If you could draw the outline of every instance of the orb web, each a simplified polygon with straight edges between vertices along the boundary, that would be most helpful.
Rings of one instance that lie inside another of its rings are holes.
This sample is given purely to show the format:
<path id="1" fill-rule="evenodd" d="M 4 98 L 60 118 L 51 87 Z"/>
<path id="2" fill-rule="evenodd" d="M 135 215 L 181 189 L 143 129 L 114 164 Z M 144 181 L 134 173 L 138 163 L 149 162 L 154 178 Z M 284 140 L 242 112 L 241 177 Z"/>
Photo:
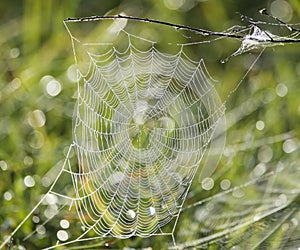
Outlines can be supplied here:
<path id="1" fill-rule="evenodd" d="M 79 84 L 78 99 L 74 115 L 73 133 L 74 137 L 73 145 L 77 155 L 80 173 L 70 172 L 74 183 L 76 198 L 75 203 L 79 217 L 87 232 L 92 230 L 99 236 L 129 237 L 133 235 L 147 237 L 162 231 L 162 227 L 179 215 L 182 206 L 193 178 L 220 119 L 224 114 L 211 79 L 202 60 L 198 62 L 192 61 L 183 51 L 182 45 L 174 55 L 160 52 L 152 42 L 147 50 L 141 50 L 134 45 L 130 34 L 126 33 L 129 45 L 123 52 L 113 47 L 104 52 L 95 54 L 88 51 L 89 65 L 87 73 L 79 73 Z M 93 44 L 93 47 L 102 45 Z"/>

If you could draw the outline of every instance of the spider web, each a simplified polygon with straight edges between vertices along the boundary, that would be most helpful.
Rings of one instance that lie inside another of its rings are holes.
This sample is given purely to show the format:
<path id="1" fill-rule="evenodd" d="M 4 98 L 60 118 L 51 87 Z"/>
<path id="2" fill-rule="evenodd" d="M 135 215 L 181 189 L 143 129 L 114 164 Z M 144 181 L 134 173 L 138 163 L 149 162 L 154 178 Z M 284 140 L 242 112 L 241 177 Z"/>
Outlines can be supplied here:
<path id="1" fill-rule="evenodd" d="M 62 230 L 58 231 L 59 242 L 47 250 L 63 245 L 107 237 L 128 238 L 133 236 L 148 237 L 155 235 L 171 235 L 176 248 L 198 247 L 205 248 L 210 244 L 229 245 L 233 242 L 226 243 L 225 236 L 238 237 L 238 229 L 259 220 L 265 219 L 270 213 L 273 215 L 287 207 L 288 201 L 277 207 L 268 206 L 255 214 L 254 219 L 248 220 L 254 209 L 249 209 L 248 217 L 243 221 L 239 210 L 236 215 L 225 214 L 226 219 L 231 221 L 230 229 L 200 239 L 176 245 L 174 234 L 180 214 L 189 211 L 200 213 L 198 208 L 202 203 L 219 202 L 218 198 L 223 197 L 237 190 L 244 189 L 259 182 L 264 182 L 264 178 L 277 175 L 281 170 L 265 175 L 235 189 L 231 189 L 207 200 L 197 202 L 187 207 L 183 206 L 199 167 L 203 165 L 200 172 L 205 176 L 210 175 L 215 169 L 207 169 L 203 161 L 206 151 L 216 146 L 214 139 L 225 129 L 224 124 L 225 103 L 221 101 L 215 88 L 215 82 L 209 74 L 203 59 L 193 60 L 188 54 L 188 47 L 212 41 L 169 44 L 170 51 L 161 51 L 157 41 L 149 39 L 149 35 L 138 36 L 126 30 L 127 20 L 117 19 L 105 21 L 106 25 L 102 23 L 110 36 L 99 36 L 99 26 L 91 32 L 90 27 L 81 30 L 84 34 L 74 34 L 69 26 L 78 22 L 70 20 L 65 23 L 71 37 L 75 58 L 78 68 L 78 80 L 77 101 L 73 118 L 73 140 L 61 169 L 47 193 L 12 234 L 19 230 L 25 221 L 34 215 L 42 206 L 46 207 L 42 221 L 33 232 L 27 235 L 26 239 L 37 233 L 41 239 L 47 225 L 56 216 L 61 222 L 67 218 L 71 223 L 69 234 Z M 258 31 L 255 27 L 253 34 L 245 37 L 241 48 L 232 55 L 235 56 L 251 49 L 246 44 L 253 35 L 259 48 Z M 258 57 L 257 57 L 227 98 L 235 91 L 252 68 Z M 218 151 L 223 151 L 224 137 L 218 143 Z M 209 225 L 222 223 L 210 220 Z M 81 232 L 76 234 L 71 232 L 78 230 L 80 224 Z M 80 24 L 89 25 L 90 21 L 86 20 Z M 296 196 L 292 194 L 291 203 Z M 254 235 L 253 229 L 249 234 Z"/>
<path id="2" fill-rule="evenodd" d="M 78 158 L 79 170 L 75 171 L 70 170 L 76 195 L 75 205 L 79 217 L 86 230 L 83 236 L 93 230 L 100 237 L 109 235 L 124 238 L 134 235 L 148 237 L 156 233 L 163 233 L 162 227 L 179 215 L 189 187 L 205 151 L 224 112 L 203 61 L 194 62 L 183 51 L 183 45 L 179 46 L 179 51 L 173 55 L 160 52 L 153 41 L 143 41 L 150 44 L 148 49 L 140 50 L 131 42 L 137 38 L 122 29 L 117 36 L 126 36 L 128 45 L 124 51 L 119 50 L 115 45 L 101 53 L 90 52 L 90 50 L 101 50 L 101 43 L 82 46 L 88 46 L 89 67 L 85 74 L 79 73 L 79 86 L 77 107 L 74 116 L 74 140 L 73 145 Z"/>
<path id="3" fill-rule="evenodd" d="M 128 35 L 129 45 L 124 53 L 114 49 L 102 55 L 89 54 L 90 62 L 88 73 L 80 76 L 80 89 L 74 119 L 74 145 L 81 173 L 70 171 L 76 194 L 76 205 L 79 216 L 86 229 L 95 231 L 99 236 L 112 235 L 118 237 L 128 237 L 134 235 L 147 237 L 158 231 L 173 218 L 178 215 L 196 170 L 211 139 L 218 122 L 224 111 L 215 101 L 215 91 L 207 74 L 203 61 L 195 64 L 180 50 L 176 55 L 161 54 L 153 44 L 148 51 L 139 51 L 130 41 L 130 35 Z"/>

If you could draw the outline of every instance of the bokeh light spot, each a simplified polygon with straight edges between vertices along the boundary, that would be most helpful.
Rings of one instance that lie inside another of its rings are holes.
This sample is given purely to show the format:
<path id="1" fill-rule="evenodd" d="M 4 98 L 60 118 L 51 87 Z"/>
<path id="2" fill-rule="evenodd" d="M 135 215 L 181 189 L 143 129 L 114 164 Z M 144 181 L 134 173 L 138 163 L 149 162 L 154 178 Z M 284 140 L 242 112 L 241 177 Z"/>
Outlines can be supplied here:
<path id="1" fill-rule="evenodd" d="M 185 4 L 185 0 L 164 0 L 164 3 L 167 8 L 173 10 L 177 10 L 183 6 Z"/>
<path id="2" fill-rule="evenodd" d="M 3 194 L 3 198 L 8 201 L 10 201 L 13 197 L 13 193 L 11 191 L 7 191 Z"/>
<path id="3" fill-rule="evenodd" d="M 56 195 L 52 194 L 47 194 L 46 201 L 49 205 L 55 205 L 58 201 L 58 199 Z"/>
<path id="4" fill-rule="evenodd" d="M 211 190 L 214 186 L 214 180 L 212 178 L 208 177 L 207 177 L 203 179 L 201 183 L 202 184 L 202 188 L 205 190 Z"/>
<path id="5" fill-rule="evenodd" d="M 35 185 L 35 181 L 32 176 L 28 175 L 24 178 L 24 183 L 26 187 L 34 187 Z"/>
<path id="6" fill-rule="evenodd" d="M 288 200 L 286 195 L 284 194 L 280 194 L 278 198 L 278 199 L 275 200 L 275 206 L 279 207 L 282 206 L 286 205 L 286 204 Z"/>
<path id="7" fill-rule="evenodd" d="M 0 163 L 0 168 L 4 171 L 5 171 L 9 168 L 8 167 L 7 163 L 3 160 L 1 160 Z"/>
<path id="8" fill-rule="evenodd" d="M 49 187 L 51 184 L 51 180 L 47 177 L 43 177 L 41 181 L 42 185 L 45 187 Z"/>
<path id="9" fill-rule="evenodd" d="M 281 21 L 288 22 L 292 19 L 293 15 L 293 10 L 291 6 L 287 1 L 283 0 L 276 0 L 272 2 L 270 7 L 270 11 L 272 15 L 280 19 Z"/>
<path id="10" fill-rule="evenodd" d="M 256 129 L 261 131 L 262 130 L 265 128 L 265 123 L 262 121 L 260 120 L 256 122 Z"/>
<path id="11" fill-rule="evenodd" d="M 29 166 L 33 164 L 33 160 L 32 157 L 28 156 L 25 156 L 23 161 L 26 166 Z"/>
<path id="12" fill-rule="evenodd" d="M 64 219 L 63 218 L 60 222 L 60 226 L 64 229 L 65 229 L 69 228 L 70 224 L 68 220 Z"/>
<path id="13" fill-rule="evenodd" d="M 77 82 L 77 71 L 78 69 L 76 65 L 72 65 L 70 66 L 69 66 L 66 73 L 68 78 L 71 82 Z"/>
<path id="14" fill-rule="evenodd" d="M 62 88 L 60 82 L 54 79 L 53 79 L 49 81 L 46 86 L 46 90 L 47 94 L 51 96 L 52 97 L 56 96 L 61 92 Z"/>
<path id="15" fill-rule="evenodd" d="M 40 79 L 40 83 L 41 83 L 45 86 L 46 86 L 48 82 L 54 79 L 54 77 L 50 75 L 46 75 L 44 76 Z"/>
<path id="16" fill-rule="evenodd" d="M 231 184 L 230 180 L 226 179 L 225 179 L 221 181 L 220 185 L 221 189 L 226 190 L 230 188 Z"/>
<path id="17" fill-rule="evenodd" d="M 57 237 L 60 241 L 64 241 L 68 240 L 69 237 L 67 232 L 64 230 L 59 230 L 57 233 Z"/>
<path id="18" fill-rule="evenodd" d="M 14 78 L 10 83 L 10 88 L 13 90 L 18 90 L 16 89 L 20 88 L 21 84 L 21 80 L 18 78 Z"/>
<path id="19" fill-rule="evenodd" d="M 299 143 L 294 139 L 289 139 L 284 142 L 282 147 L 284 152 L 289 154 L 290 153 L 294 152 L 297 149 L 299 145 L 298 145 Z"/>
<path id="20" fill-rule="evenodd" d="M 32 220 L 34 223 L 39 223 L 40 222 L 40 218 L 38 216 L 34 216 L 33 215 Z"/>
<path id="21" fill-rule="evenodd" d="M 281 83 L 277 85 L 276 88 L 276 94 L 281 97 L 287 96 L 286 95 L 288 92 L 288 88 L 285 84 Z"/>
<path id="22" fill-rule="evenodd" d="M 54 217 L 57 213 L 58 211 L 58 207 L 55 205 L 49 205 L 44 212 L 45 217 L 49 219 Z"/>
<path id="23" fill-rule="evenodd" d="M 10 51 L 10 56 L 11 58 L 15 58 L 19 57 L 20 53 L 20 49 L 18 48 L 12 48 Z"/>
<path id="24" fill-rule="evenodd" d="M 114 19 L 114 22 L 112 23 L 108 29 L 109 32 L 114 33 L 118 33 L 125 28 L 127 24 L 127 20 L 125 19 Z M 124 13 L 120 13 L 120 15 L 127 15 Z"/>
<path id="25" fill-rule="evenodd" d="M 45 113 L 44 115 L 43 111 L 37 109 L 37 110 L 32 111 L 28 113 L 28 122 L 30 126 L 34 128 L 43 127 L 45 124 L 46 120 Z"/>
<path id="26" fill-rule="evenodd" d="M 259 148 L 257 157 L 259 161 L 265 163 L 270 162 L 273 157 L 273 151 L 271 147 L 266 145 L 263 146 Z"/>
<path id="27" fill-rule="evenodd" d="M 44 226 L 42 225 L 38 225 L 36 229 L 36 232 L 40 235 L 44 235 L 46 232 L 46 230 Z"/>
<path id="28" fill-rule="evenodd" d="M 34 131 L 32 134 L 32 135 L 28 143 L 29 143 L 30 146 L 35 149 L 38 149 L 42 147 L 44 143 L 44 137 L 42 133 L 38 131 Z"/>
<path id="29" fill-rule="evenodd" d="M 253 172 L 255 176 L 255 177 L 259 177 L 263 175 L 266 171 L 266 165 L 264 163 L 260 163 L 258 164 L 257 164 L 253 170 Z"/>
<path id="30" fill-rule="evenodd" d="M 296 227 L 297 227 L 299 223 L 298 224 L 298 219 L 297 218 L 293 218 L 292 217 L 291 222 L 295 228 Z"/>
<path id="31" fill-rule="evenodd" d="M 245 194 L 245 193 L 242 189 L 236 188 L 238 189 L 233 190 L 232 195 L 233 197 L 238 198 L 242 198 Z"/>

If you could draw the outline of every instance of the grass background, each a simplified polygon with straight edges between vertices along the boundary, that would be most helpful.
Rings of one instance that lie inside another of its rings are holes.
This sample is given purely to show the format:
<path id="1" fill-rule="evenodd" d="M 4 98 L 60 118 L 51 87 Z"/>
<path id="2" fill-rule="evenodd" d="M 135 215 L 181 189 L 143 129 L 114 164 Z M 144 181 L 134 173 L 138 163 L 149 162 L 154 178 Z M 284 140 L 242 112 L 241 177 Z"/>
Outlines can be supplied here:
<path id="1" fill-rule="evenodd" d="M 74 60 L 70 40 L 62 22 L 66 18 L 124 12 L 129 15 L 144 17 L 218 31 L 242 23 L 238 12 L 254 18 L 260 18 L 258 11 L 265 6 L 270 11 L 273 1 L 209 0 L 205 1 L 187 0 L 166 0 L 162 1 L 150 0 L 97 1 L 87 0 L 51 0 L 47 1 L 31 0 L 12 0 L 1 2 L 0 7 L 0 194 L 0 242 L 25 216 L 47 190 L 47 185 L 42 185 L 43 177 L 52 169 L 58 169 L 72 140 L 72 119 L 75 97 L 76 83 L 70 74 Z M 300 45 L 295 44 L 268 49 L 242 85 L 227 102 L 227 114 L 228 126 L 225 153 L 212 177 L 215 183 L 213 190 L 204 191 L 198 182 L 194 183 L 193 194 L 188 202 L 190 204 L 221 192 L 220 183 L 225 179 L 230 180 L 232 186 L 244 185 L 256 171 L 260 172 L 260 163 L 266 164 L 267 172 L 272 171 L 282 164 L 287 170 L 276 188 L 277 195 L 299 189 L 297 170 L 299 158 L 300 90 L 299 86 L 300 68 Z M 229 55 L 240 46 L 236 41 L 224 41 L 224 44 L 205 52 L 207 57 L 210 52 L 213 59 L 207 61 L 208 69 L 221 83 L 219 87 L 221 98 L 225 99 L 249 66 L 247 61 L 252 55 L 241 56 L 224 65 L 220 64 L 219 60 Z M 183 215 L 177 235 L 180 242 L 190 242 L 222 229 L 215 229 L 212 222 L 207 226 L 203 220 L 192 223 L 192 214 L 196 213 L 196 209 L 187 216 Z M 259 185 L 248 190 L 241 200 L 227 197 L 226 207 L 210 210 L 210 214 L 203 217 L 209 220 L 221 212 L 230 211 L 236 206 L 243 209 L 247 201 L 257 200 L 257 207 L 266 205 L 262 195 L 266 190 L 260 191 Z M 121 248 L 125 246 L 163 248 L 167 246 L 167 241 L 163 238 L 142 240 L 137 237 L 129 240 L 109 242 L 115 248 Z M 50 96 L 47 92 L 44 76 L 50 76 L 56 79 L 62 88 L 58 95 Z M 292 13 L 286 15 L 291 23 L 299 22 L 300 5 L 297 0 L 286 1 Z M 10 246 L 21 244 L 31 249 L 40 249 L 34 242 L 21 243 L 22 232 Z M 24 181 L 29 175 L 34 181 L 34 187 L 27 187 Z M 51 242 L 56 242 L 56 230 L 47 235 Z M 245 243 L 248 239 L 244 230 L 238 234 Z M 258 129 L 257 121 L 262 121 L 265 126 L 262 130 Z M 281 232 L 278 242 L 286 240 L 285 234 Z M 219 226 L 226 223 L 220 220 L 215 223 Z M 194 51 L 200 58 L 202 52 Z M 24 234 L 31 230 L 29 225 Z M 210 226 L 210 230 L 201 230 Z M 261 242 L 261 238 L 252 241 Z M 293 201 L 291 205 L 298 207 Z"/>

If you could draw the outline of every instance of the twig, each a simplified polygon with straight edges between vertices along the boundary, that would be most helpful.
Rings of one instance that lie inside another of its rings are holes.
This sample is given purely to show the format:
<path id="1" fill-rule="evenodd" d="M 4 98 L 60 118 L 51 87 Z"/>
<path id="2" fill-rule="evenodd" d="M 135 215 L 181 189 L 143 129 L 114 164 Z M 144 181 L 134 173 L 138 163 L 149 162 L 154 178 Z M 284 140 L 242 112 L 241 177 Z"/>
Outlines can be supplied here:
<path id="1" fill-rule="evenodd" d="M 213 31 L 197 28 L 185 25 L 169 23 L 169 22 L 162 21 L 146 18 L 130 16 L 120 15 L 96 16 L 76 18 L 68 18 L 63 21 L 66 22 L 80 22 L 97 21 L 107 19 L 123 19 L 139 21 L 159 24 L 168 26 L 173 27 L 177 29 L 181 29 L 193 31 L 201 34 L 204 36 L 213 36 L 233 38 L 238 40 L 242 40 L 249 34 L 242 35 L 235 33 Z M 278 43 L 299 43 L 300 39 L 295 38 L 283 37 L 278 37 L 278 40 L 273 37 L 268 40 L 263 42 Z M 256 25 L 262 23 L 272 25 L 272 23 L 257 22 L 241 14 L 241 17 L 246 19 L 252 25 Z M 298 29 L 293 28 L 291 24 L 284 24 L 281 20 L 281 23 L 276 25 L 284 26 L 298 32 Z M 254 37 L 247 37 L 248 39 L 256 41 L 261 42 L 260 40 Z M 266 14 L 266 11 L 262 11 L 263 14 Z M 277 22 L 279 20 L 276 18 Z"/>
<path id="2" fill-rule="evenodd" d="M 137 17 L 121 15 L 117 15 L 113 16 L 96 16 L 77 18 L 68 18 L 63 21 L 66 22 L 77 22 L 94 21 L 106 19 L 117 19 L 115 18 L 139 21 L 160 24 L 173 27 L 177 29 L 183 29 L 192 31 L 203 34 L 203 35 L 208 36 L 217 36 L 233 38 L 238 39 L 242 39 L 243 37 L 242 35 L 232 34 L 233 33 L 218 32 L 197 28 L 185 25 L 169 23 L 169 22 L 162 21 L 146 18 Z"/>

